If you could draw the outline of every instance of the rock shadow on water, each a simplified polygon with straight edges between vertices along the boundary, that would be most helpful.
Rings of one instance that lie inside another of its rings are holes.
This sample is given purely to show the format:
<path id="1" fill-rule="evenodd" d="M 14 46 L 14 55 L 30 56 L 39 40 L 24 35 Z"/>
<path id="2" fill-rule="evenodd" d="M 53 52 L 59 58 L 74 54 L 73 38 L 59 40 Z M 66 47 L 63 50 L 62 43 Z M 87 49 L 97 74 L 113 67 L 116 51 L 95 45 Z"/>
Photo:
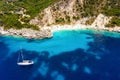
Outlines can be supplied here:
<path id="1" fill-rule="evenodd" d="M 22 51 L 25 59 L 30 59 L 34 60 L 35 64 L 30 66 L 18 66 L 17 64 L 18 56 L 20 52 L 20 50 L 16 51 L 18 52 L 12 53 L 12 55 L 11 56 L 6 58 L 1 64 L 0 69 L 0 79 L 3 80 L 29 80 L 33 74 L 34 74 L 35 70 L 39 69 L 39 67 L 42 62 L 42 61 L 46 61 L 46 57 L 48 54 L 44 52 L 44 56 L 43 54 L 41 55 L 39 55 L 40 53 L 33 51 L 28 51 L 24 49 Z"/>
<path id="2" fill-rule="evenodd" d="M 0 64 L 4 59 L 5 61 L 6 56 L 8 55 L 10 50 L 8 46 L 10 46 L 4 42 L 6 38 L 5 37 L 0 35 Z"/>
<path id="3" fill-rule="evenodd" d="M 42 79 L 43 80 L 78 80 L 82 79 L 86 80 L 91 78 L 91 76 L 93 77 L 91 65 L 91 63 L 95 62 L 95 58 L 94 57 L 89 55 L 90 54 L 86 54 L 82 49 L 77 49 L 77 50 L 69 52 L 65 52 L 55 56 L 49 58 L 48 56 L 48 58 L 44 56 L 44 59 L 40 60 L 42 62 L 38 64 L 40 65 L 39 68 L 38 67 L 37 72 L 35 72 L 35 76 L 31 79 L 36 80 L 37 80 L 41 79 L 42 76 Z M 42 67 L 40 66 L 44 66 L 44 68 Z M 85 68 L 86 67 L 87 65 L 87 68 Z M 84 67 L 85 69 L 84 71 Z M 86 58 L 87 57 L 89 58 Z"/>
<path id="4" fill-rule="evenodd" d="M 97 64 L 93 66 L 96 71 L 96 74 L 94 74 L 96 78 L 99 77 L 99 79 L 106 80 L 104 79 L 109 80 L 119 80 L 120 78 L 120 67 L 119 69 L 120 63 L 119 64 L 120 60 L 120 57 L 119 59 L 120 55 L 119 53 L 120 51 L 120 38 L 111 37 L 102 35 L 97 36 L 99 35 L 93 35 L 94 39 L 94 42 L 90 42 L 89 44 L 90 48 L 86 51 L 89 51 L 86 53 L 90 53 L 90 54 L 95 56 L 96 58 L 96 59 L 100 60 L 99 63 L 95 63 Z"/>
<path id="5" fill-rule="evenodd" d="M 15 80 L 13 79 L 22 80 L 102 80 L 115 80 L 113 79 L 119 80 L 118 74 L 120 70 L 117 68 L 119 67 L 115 68 L 120 64 L 118 62 L 113 59 L 115 58 L 111 59 L 113 58 L 109 55 L 102 56 L 102 59 L 99 60 L 95 58 L 95 56 L 86 52 L 83 51 L 85 50 L 80 49 L 76 49 L 76 50 L 68 52 L 64 52 L 60 54 L 55 56 L 49 57 L 50 53 L 46 51 L 43 51 L 39 53 L 34 51 L 29 51 L 23 50 L 27 59 L 32 59 L 36 62 L 35 63 L 33 66 L 27 67 L 21 67 L 16 64 L 17 59 L 19 51 L 18 51 L 15 53 L 13 53 L 12 57 L 8 58 L 4 63 L 5 63 L 4 66 L 0 66 L 4 68 L 0 68 L 2 69 L 6 69 L 1 71 L 3 76 L 1 77 L 0 78 L 5 78 L 1 80 Z M 114 64 L 111 64 L 112 60 L 114 61 Z M 114 55 L 111 56 L 118 58 L 117 59 L 119 58 Z M 111 61 L 109 60 L 112 59 Z M 9 62 L 9 67 L 8 65 Z M 113 68 L 115 69 L 112 69 Z M 110 72 L 111 71 L 113 72 Z M 20 77 L 21 76 L 23 77 Z"/>
<path id="6" fill-rule="evenodd" d="M 0 61 L 6 59 L 4 58 L 8 55 L 9 51 L 8 45 L 2 42 L 0 42 Z"/>
<path id="7" fill-rule="evenodd" d="M 87 53 L 88 52 L 85 52 L 81 49 L 77 49 L 74 51 L 68 52 L 64 52 L 58 55 L 50 57 L 51 58 L 47 57 L 46 58 L 44 62 L 44 59 L 42 59 L 45 66 L 46 67 L 42 69 L 41 67 L 41 66 L 37 69 L 41 69 L 43 70 L 43 73 L 45 70 L 45 74 L 43 77 L 43 74 L 41 72 L 34 77 L 33 80 L 37 80 L 42 78 L 42 80 L 60 80 L 57 78 L 60 78 L 62 80 L 92 80 L 118 80 L 120 79 L 119 74 L 119 70 L 120 72 L 119 66 L 120 64 L 117 62 L 120 61 L 120 60 L 117 56 L 113 54 L 112 56 L 109 54 L 102 56 L 102 58 L 100 59 L 95 57 L 95 55 Z M 119 61 L 116 61 L 115 58 L 117 59 Z M 112 59 L 113 61 L 115 63 L 112 63 Z M 114 58 L 112 58 L 113 56 Z M 42 65 L 41 63 L 40 65 Z M 40 76 L 42 77 L 39 77 Z"/>
<path id="8" fill-rule="evenodd" d="M 119 52 L 119 48 L 120 46 L 116 45 L 119 43 L 111 44 L 108 43 L 112 40 L 107 39 L 103 38 L 105 39 L 100 43 L 102 44 L 98 44 L 98 41 L 96 41 L 100 39 L 95 39 L 95 41 L 89 44 L 90 46 L 89 50 L 87 51 L 82 50 L 84 49 L 77 49 L 73 51 L 60 53 L 59 55 L 54 55 L 56 56 L 49 57 L 50 53 L 47 51 L 38 52 L 32 51 L 28 51 L 24 49 L 23 50 L 24 54 L 25 52 L 26 59 L 32 59 L 36 62 L 35 63 L 33 66 L 27 67 L 21 67 L 16 64 L 18 56 L 18 54 L 20 51 L 13 53 L 13 55 L 4 61 L 4 65 L 1 65 L 0 68 L 1 66 L 0 74 L 4 76 L 0 76 L 0 79 L 3 80 L 120 80 L 120 75 L 119 77 L 120 71 L 119 67 L 120 65 L 120 60 L 119 56 L 120 56 L 118 53 L 114 54 L 115 50 L 118 50 L 115 52 Z M 102 56 L 97 54 L 97 55 L 90 54 L 90 50 L 92 52 L 101 52 L 103 53 Z M 103 47 L 109 51 L 110 51 L 110 54 L 105 55 L 107 52 L 99 48 L 102 47 Z M 118 46 L 118 49 L 111 49 L 113 48 L 106 45 Z M 111 41 L 120 42 L 116 40 L 114 39 Z M 9 67 L 8 65 L 9 63 Z M 96 47 L 97 46 L 99 47 Z"/>
<path id="9" fill-rule="evenodd" d="M 85 75 L 89 77 L 89 75 L 83 71 L 84 66 L 88 65 L 89 67 L 89 64 L 84 64 L 89 62 L 85 62 L 87 61 L 87 59 L 85 60 L 87 54 L 81 49 L 77 49 L 77 50 L 69 52 L 62 53 L 59 55 L 54 56 L 50 58 L 50 73 L 53 71 L 57 71 L 64 76 L 64 80 L 78 80 L 82 79 L 86 80 L 88 78 L 82 76 L 86 76 Z"/>

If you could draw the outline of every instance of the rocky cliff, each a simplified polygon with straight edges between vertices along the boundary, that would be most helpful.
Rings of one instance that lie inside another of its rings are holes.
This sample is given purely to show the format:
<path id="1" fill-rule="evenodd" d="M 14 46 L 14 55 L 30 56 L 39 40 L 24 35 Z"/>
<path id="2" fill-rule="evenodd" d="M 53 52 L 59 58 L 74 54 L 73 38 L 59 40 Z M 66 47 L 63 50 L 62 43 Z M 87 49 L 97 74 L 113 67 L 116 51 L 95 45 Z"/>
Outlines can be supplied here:
<path id="1" fill-rule="evenodd" d="M 30 22 L 30 24 L 36 25 L 41 28 L 41 27 L 54 25 L 59 24 L 63 25 L 66 24 L 76 24 L 74 23 L 79 22 L 80 24 L 96 26 L 100 27 L 101 25 L 101 27 L 105 26 L 111 21 L 112 17 L 117 16 L 119 20 L 118 22 L 112 24 L 115 24 L 111 27 L 116 26 L 120 26 L 119 24 L 120 18 L 120 0 L 60 0 L 60 1 L 46 8 L 37 16 L 33 19 Z"/>
<path id="2" fill-rule="evenodd" d="M 50 1 L 44 0 L 43 2 L 39 1 L 29 0 L 24 1 L 24 0 L 13 1 L 15 0 L 6 2 L 6 4 L 13 7 L 13 6 L 17 6 L 16 7 L 15 9 L 11 8 L 5 13 L 6 10 L 4 11 L 2 11 L 0 13 L 0 25 L 1 23 L 3 27 L 7 26 L 10 28 L 14 27 L 19 29 L 20 28 L 25 28 L 21 30 L 10 29 L 8 30 L 4 30 L 4 28 L 0 28 L 0 33 L 3 34 L 12 35 L 16 35 L 31 38 L 36 38 L 51 37 L 52 35 L 51 31 L 53 31 L 65 29 L 76 29 L 87 28 L 102 29 L 111 31 L 115 31 L 120 32 L 120 0 L 48 0 Z M 28 29 L 28 28 L 32 27 L 34 29 L 38 29 L 41 31 L 36 31 Z M 2 10 L 2 8 L 0 8 L 0 10 Z M 5 5 L 5 10 L 6 8 L 6 6 Z M 31 5 L 32 3 L 32 7 Z M 12 9 L 12 11 L 10 11 L 11 10 Z"/>

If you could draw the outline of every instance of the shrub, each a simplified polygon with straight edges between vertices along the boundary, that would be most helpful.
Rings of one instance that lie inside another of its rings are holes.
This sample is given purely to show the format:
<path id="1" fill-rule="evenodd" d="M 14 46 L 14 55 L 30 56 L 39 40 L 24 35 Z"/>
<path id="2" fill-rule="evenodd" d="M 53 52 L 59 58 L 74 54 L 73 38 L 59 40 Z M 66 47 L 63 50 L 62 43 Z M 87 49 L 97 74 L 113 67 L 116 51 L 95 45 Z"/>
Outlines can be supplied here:
<path id="1" fill-rule="evenodd" d="M 70 17 L 71 16 L 66 16 L 66 22 L 69 23 L 71 22 Z"/>
<path id="2" fill-rule="evenodd" d="M 88 25 L 90 25 L 94 22 L 95 18 L 91 18 L 87 20 L 85 24 Z"/>
<path id="3" fill-rule="evenodd" d="M 58 18 L 60 19 L 56 19 L 55 21 L 57 24 L 61 24 L 65 23 L 65 22 L 64 18 Z"/>
<path id="4" fill-rule="evenodd" d="M 77 16 L 73 16 L 74 21 L 75 20 L 79 20 L 80 18 Z"/>
<path id="5" fill-rule="evenodd" d="M 120 26 L 120 18 L 118 17 L 113 17 L 109 23 L 105 25 L 107 26 L 105 27 L 111 27 Z"/>

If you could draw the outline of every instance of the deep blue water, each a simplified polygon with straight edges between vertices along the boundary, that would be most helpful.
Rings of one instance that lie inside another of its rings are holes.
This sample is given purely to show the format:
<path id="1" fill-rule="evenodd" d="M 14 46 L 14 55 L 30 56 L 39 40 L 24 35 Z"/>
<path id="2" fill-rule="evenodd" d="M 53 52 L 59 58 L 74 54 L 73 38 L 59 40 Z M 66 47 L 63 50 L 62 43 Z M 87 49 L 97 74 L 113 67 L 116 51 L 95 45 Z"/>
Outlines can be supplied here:
<path id="1" fill-rule="evenodd" d="M 120 34 L 118 33 L 101 31 L 87 30 L 75 30 L 71 31 L 63 31 L 55 32 L 53 37 L 49 39 L 36 40 L 21 38 L 14 37 L 8 36 L 0 36 L 0 80 L 120 80 Z M 31 59 L 35 61 L 35 64 L 31 66 L 22 67 L 17 65 L 17 61 L 18 55 L 20 52 L 20 46 L 22 46 L 23 52 L 26 59 Z"/>

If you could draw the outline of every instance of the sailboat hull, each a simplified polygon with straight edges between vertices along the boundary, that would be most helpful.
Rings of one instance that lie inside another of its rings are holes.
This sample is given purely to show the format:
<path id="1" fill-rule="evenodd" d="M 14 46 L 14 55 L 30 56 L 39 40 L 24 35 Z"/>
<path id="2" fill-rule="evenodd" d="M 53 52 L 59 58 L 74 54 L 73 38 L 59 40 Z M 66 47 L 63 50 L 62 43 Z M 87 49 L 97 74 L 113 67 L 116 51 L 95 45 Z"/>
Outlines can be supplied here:
<path id="1" fill-rule="evenodd" d="M 26 66 L 35 64 L 34 63 L 34 62 L 30 60 L 24 60 L 21 62 L 16 63 L 21 66 Z"/>

